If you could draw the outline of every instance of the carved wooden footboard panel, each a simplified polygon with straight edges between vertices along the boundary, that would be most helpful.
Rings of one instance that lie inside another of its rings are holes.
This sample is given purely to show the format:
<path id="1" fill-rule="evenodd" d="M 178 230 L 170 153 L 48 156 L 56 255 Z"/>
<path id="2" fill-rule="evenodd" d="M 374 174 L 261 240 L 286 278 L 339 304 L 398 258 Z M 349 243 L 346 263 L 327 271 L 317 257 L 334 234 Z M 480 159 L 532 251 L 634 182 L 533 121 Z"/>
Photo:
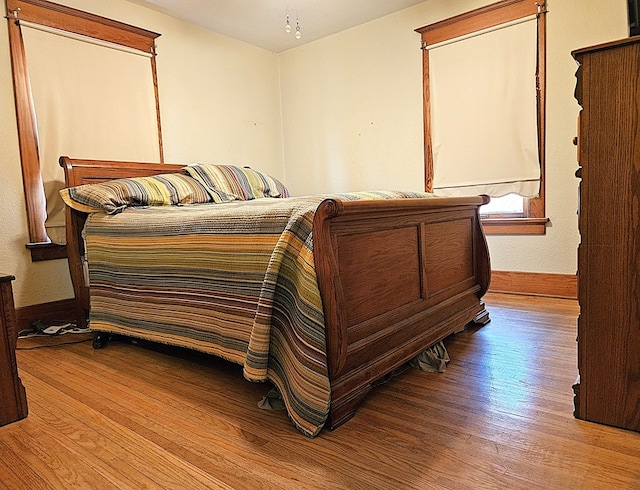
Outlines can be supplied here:
<path id="1" fill-rule="evenodd" d="M 317 214 L 314 226 L 314 248 L 327 328 L 332 394 L 330 427 L 336 427 L 351 417 L 357 404 L 371 389 L 372 383 L 451 333 L 462 330 L 468 322 L 486 323 L 488 316 L 480 299 L 487 289 L 490 278 L 489 255 L 477 212 L 478 206 L 487 202 L 487 197 L 471 198 L 435 198 L 418 202 L 404 200 L 389 202 L 326 202 Z"/>

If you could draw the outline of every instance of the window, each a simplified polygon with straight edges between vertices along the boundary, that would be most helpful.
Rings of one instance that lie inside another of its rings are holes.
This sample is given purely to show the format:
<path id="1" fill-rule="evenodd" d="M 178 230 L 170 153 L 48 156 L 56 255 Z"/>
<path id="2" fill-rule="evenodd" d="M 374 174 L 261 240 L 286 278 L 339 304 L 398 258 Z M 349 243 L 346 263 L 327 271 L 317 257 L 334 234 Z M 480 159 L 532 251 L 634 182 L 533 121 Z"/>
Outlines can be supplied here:
<path id="1" fill-rule="evenodd" d="M 43 0 L 7 0 L 9 33 L 20 150 L 30 242 L 27 246 L 31 251 L 33 261 L 66 257 L 66 247 L 52 242 L 64 242 L 62 208 L 56 209 L 55 200 L 63 175 L 57 159 L 64 154 L 81 158 L 162 160 L 162 154 L 154 43 L 158 34 Z M 126 149 L 142 147 L 144 154 L 132 154 Z"/>
<path id="2" fill-rule="evenodd" d="M 416 30 L 422 35 L 424 74 L 425 182 L 426 190 L 453 195 L 484 193 L 500 197 L 513 192 L 534 196 L 529 198 L 501 198 L 497 201 L 520 201 L 522 205 L 513 210 L 483 208 L 485 231 L 490 234 L 544 234 L 546 221 L 544 206 L 545 11 L 544 3 L 530 0 L 504 0 Z M 494 87 L 501 87 L 495 92 L 499 98 L 503 92 L 509 101 L 506 105 L 501 99 L 482 106 Z M 478 155 L 493 145 L 499 151 L 483 160 Z M 520 82 L 525 99 L 514 98 L 515 88 Z M 514 75 L 503 71 L 503 65 L 515 65 Z M 529 164 L 518 171 L 513 163 L 528 160 Z M 519 51 L 511 52 L 502 48 L 505 44 L 518 46 Z M 499 109 L 505 122 L 503 129 L 499 129 L 500 116 L 494 115 Z M 514 149 L 514 156 L 503 158 L 504 149 Z M 530 107 L 530 116 L 522 117 L 521 108 Z M 506 164 L 500 169 L 492 169 L 500 158 Z M 486 113 L 491 113 L 491 126 L 488 132 Z M 528 63 L 531 75 L 523 77 L 518 71 L 525 73 Z M 473 69 L 465 78 L 462 68 Z M 498 71 L 498 77 L 491 82 L 490 75 Z M 513 132 L 514 121 L 522 122 Z M 494 134 L 502 138 L 490 143 Z M 482 69 L 487 75 L 477 76 Z M 456 100 L 466 94 L 461 103 Z M 519 52 L 531 53 L 520 57 Z M 478 113 L 469 112 L 474 106 Z M 450 104 L 459 102 L 459 108 Z M 470 144 L 474 137 L 479 141 Z M 474 169 L 480 170 L 474 177 Z M 436 90 L 446 85 L 446 89 Z"/>

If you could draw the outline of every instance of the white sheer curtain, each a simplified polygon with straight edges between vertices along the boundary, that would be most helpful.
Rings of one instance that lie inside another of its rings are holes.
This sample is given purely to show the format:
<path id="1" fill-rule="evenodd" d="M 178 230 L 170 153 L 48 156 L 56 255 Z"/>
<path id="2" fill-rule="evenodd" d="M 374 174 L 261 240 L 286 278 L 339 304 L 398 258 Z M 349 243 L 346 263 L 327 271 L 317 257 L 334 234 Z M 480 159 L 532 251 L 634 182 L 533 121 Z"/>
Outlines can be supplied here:
<path id="1" fill-rule="evenodd" d="M 537 27 L 535 17 L 525 21 L 500 27 L 477 35 L 429 47 L 429 72 L 434 184 L 434 192 L 444 195 L 468 195 L 487 194 L 494 197 L 515 193 L 532 198 L 539 193 L 540 173 L 537 132 L 536 75 Z"/>
<path id="2" fill-rule="evenodd" d="M 57 161 L 62 154 L 77 158 L 159 162 L 160 156 L 156 106 L 150 55 L 116 46 L 87 40 L 49 29 L 45 30 L 24 22 L 21 26 L 37 118 L 40 162 L 47 203 L 47 232 L 53 243 L 65 243 L 64 220 L 64 206 L 57 192 L 64 186 L 64 174 Z"/>

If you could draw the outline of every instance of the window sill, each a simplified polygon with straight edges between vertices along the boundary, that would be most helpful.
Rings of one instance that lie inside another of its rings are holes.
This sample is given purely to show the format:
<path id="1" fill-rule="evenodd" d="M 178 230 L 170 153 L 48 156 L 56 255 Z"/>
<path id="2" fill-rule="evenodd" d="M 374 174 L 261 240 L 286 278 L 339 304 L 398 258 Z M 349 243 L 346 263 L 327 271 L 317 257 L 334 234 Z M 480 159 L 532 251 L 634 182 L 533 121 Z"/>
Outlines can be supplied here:
<path id="1" fill-rule="evenodd" d="M 546 232 L 546 226 L 550 218 L 486 218 L 480 219 L 486 235 L 544 235 Z"/>
<path id="2" fill-rule="evenodd" d="M 30 251 L 32 262 L 67 258 L 66 245 L 60 245 L 52 243 L 27 243 L 26 248 Z"/>

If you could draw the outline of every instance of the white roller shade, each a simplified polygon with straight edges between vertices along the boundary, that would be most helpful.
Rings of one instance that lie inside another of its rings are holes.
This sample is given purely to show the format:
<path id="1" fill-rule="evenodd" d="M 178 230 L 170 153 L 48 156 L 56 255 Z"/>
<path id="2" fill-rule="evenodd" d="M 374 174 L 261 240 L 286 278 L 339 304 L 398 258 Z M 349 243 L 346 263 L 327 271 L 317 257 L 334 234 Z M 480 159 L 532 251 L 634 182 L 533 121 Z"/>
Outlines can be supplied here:
<path id="1" fill-rule="evenodd" d="M 475 36 L 434 47 L 429 50 L 429 65 L 432 143 L 434 168 L 434 192 L 444 195 L 469 195 L 486 194 L 495 197 L 516 193 L 529 198 L 539 193 L 540 171 L 537 133 L 536 74 L 537 26 L 534 19 L 497 29 Z"/>
<path id="2" fill-rule="evenodd" d="M 23 23 L 22 28 L 26 57 L 28 63 L 38 127 L 40 164 L 47 202 L 47 233 L 54 243 L 65 243 L 64 206 L 57 192 L 64 186 L 64 174 L 57 161 L 62 154 L 78 158 L 160 162 L 160 156 L 155 94 L 149 55 L 85 41 L 34 28 Z"/>

